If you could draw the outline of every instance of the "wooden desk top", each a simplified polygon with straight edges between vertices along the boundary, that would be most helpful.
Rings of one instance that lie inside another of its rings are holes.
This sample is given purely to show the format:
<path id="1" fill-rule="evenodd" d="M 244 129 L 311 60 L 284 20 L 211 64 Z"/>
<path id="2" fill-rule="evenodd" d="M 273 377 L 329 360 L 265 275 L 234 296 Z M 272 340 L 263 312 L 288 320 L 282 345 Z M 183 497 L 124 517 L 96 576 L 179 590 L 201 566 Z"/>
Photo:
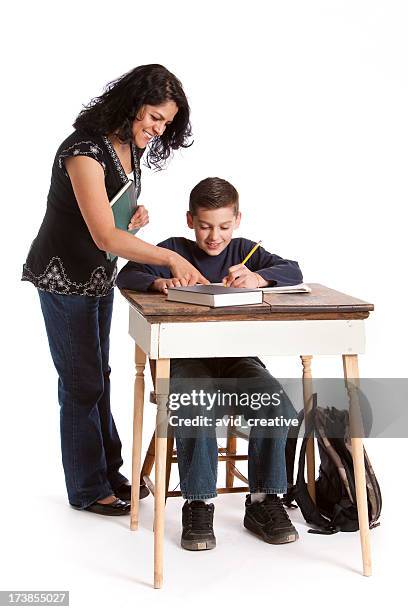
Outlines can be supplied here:
<path id="1" fill-rule="evenodd" d="M 319 284 L 307 283 L 312 289 L 312 293 L 292 294 L 264 294 L 264 302 L 258 305 L 240 306 L 213 308 L 204 306 L 168 301 L 163 294 L 151 292 L 146 293 L 124 290 L 120 291 L 127 301 L 142 314 L 145 319 L 151 323 L 196 321 L 243 320 L 295 320 L 318 319 L 365 319 L 374 308 L 373 304 L 361 300 L 334 290 Z"/>

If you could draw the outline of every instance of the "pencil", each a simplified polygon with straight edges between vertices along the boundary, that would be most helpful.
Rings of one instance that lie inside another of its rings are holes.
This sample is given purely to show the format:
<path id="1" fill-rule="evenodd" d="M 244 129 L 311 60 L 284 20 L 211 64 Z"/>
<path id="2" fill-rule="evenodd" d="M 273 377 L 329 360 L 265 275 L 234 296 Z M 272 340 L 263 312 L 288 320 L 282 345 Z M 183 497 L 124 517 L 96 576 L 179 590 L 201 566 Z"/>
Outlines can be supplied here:
<path id="1" fill-rule="evenodd" d="M 261 245 L 262 241 L 261 239 L 255 246 L 254 246 L 244 259 L 241 264 L 241 265 L 245 265 L 245 264 L 253 254 L 260 245 Z M 223 285 L 226 286 L 225 282 L 224 281 Z"/>
<path id="2" fill-rule="evenodd" d="M 244 259 L 241 264 L 242 265 L 244 265 L 249 259 L 260 245 L 261 245 L 262 241 L 261 239 L 255 246 L 254 246 Z"/>

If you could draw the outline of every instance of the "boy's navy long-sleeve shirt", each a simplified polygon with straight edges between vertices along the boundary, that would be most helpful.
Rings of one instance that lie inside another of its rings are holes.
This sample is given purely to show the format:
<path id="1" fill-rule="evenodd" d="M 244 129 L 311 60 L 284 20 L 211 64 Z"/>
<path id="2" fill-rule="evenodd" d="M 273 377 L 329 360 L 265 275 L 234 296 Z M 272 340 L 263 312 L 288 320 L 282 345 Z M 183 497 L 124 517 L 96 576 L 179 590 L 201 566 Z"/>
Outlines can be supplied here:
<path id="1" fill-rule="evenodd" d="M 218 255 L 211 256 L 206 253 L 193 241 L 183 237 L 171 237 L 157 245 L 174 251 L 183 257 L 193 265 L 212 283 L 221 282 L 223 277 L 227 276 L 229 268 L 242 262 L 246 256 L 256 243 L 244 238 L 233 238 L 226 248 Z M 257 273 L 268 282 L 269 286 L 284 286 L 298 284 L 303 280 L 301 271 L 297 262 L 281 258 L 277 255 L 268 252 L 263 247 L 259 247 L 245 264 L 248 269 Z M 147 291 L 152 283 L 158 278 L 172 278 L 171 270 L 167 267 L 136 263 L 129 261 L 117 276 L 116 283 L 120 289 L 128 289 L 142 291 Z"/>

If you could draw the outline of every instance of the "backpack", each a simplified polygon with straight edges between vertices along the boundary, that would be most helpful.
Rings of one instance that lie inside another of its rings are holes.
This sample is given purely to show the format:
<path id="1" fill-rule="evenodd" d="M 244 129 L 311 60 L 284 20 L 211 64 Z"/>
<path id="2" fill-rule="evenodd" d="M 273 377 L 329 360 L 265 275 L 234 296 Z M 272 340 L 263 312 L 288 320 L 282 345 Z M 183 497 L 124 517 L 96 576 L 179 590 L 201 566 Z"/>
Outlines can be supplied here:
<path id="1" fill-rule="evenodd" d="M 308 529 L 309 533 L 320 534 L 332 534 L 339 531 L 350 532 L 359 530 L 353 465 L 349 429 L 348 411 L 340 410 L 333 407 L 323 409 L 317 407 L 317 395 L 314 393 L 309 429 L 305 434 L 300 450 L 297 480 L 293 483 L 294 462 L 299 431 L 304 415 L 303 409 L 298 415 L 298 425 L 290 428 L 285 448 L 288 489 L 282 501 L 288 508 L 297 506 L 291 502 L 296 501 L 306 522 L 317 527 L 317 529 Z M 369 529 L 377 527 L 382 505 L 381 491 L 369 459 L 364 448 L 364 455 L 369 521 Z M 319 474 L 316 483 L 316 505 L 309 494 L 304 476 L 305 457 L 307 442 L 311 431 L 314 431 L 318 446 L 320 458 Z"/>

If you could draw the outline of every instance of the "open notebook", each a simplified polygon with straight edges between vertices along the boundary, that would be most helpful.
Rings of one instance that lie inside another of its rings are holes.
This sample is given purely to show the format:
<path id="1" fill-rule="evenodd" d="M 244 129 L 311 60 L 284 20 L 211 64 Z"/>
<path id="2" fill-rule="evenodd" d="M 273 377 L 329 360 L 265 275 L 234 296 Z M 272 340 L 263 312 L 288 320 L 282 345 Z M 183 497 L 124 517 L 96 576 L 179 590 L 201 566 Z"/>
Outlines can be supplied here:
<path id="1" fill-rule="evenodd" d="M 307 284 L 302 283 L 295 285 L 288 286 L 266 287 L 262 288 L 263 293 L 275 293 L 279 294 L 294 293 L 310 293 L 311 289 Z"/>
<path id="2" fill-rule="evenodd" d="M 294 293 L 311 293 L 311 288 L 307 284 L 301 283 L 301 284 L 286 286 L 264 287 L 259 289 L 255 289 L 255 291 L 260 290 L 264 293 L 275 293 L 279 294 Z M 223 283 L 213 283 L 212 286 L 223 286 Z"/>

